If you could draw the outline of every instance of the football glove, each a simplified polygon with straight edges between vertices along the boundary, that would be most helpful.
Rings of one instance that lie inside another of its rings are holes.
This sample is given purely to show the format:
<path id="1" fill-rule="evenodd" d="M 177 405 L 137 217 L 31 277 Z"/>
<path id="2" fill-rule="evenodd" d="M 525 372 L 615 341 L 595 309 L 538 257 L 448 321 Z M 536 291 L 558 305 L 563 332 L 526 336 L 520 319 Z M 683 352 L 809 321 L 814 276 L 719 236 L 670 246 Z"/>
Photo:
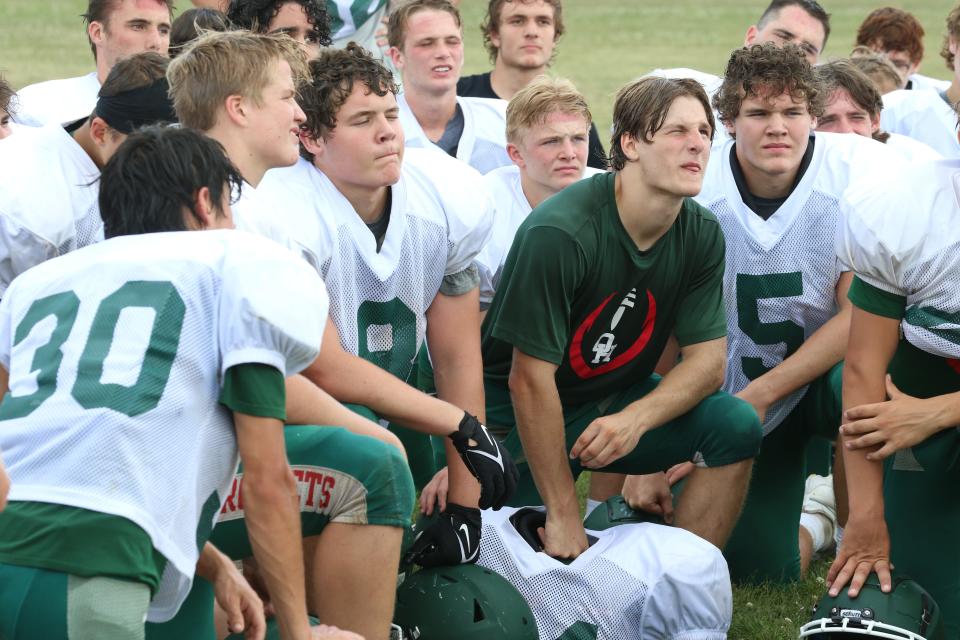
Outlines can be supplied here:
<path id="1" fill-rule="evenodd" d="M 444 512 L 440 513 L 433 521 L 422 530 L 416 533 L 415 539 L 404 557 L 404 562 L 409 564 L 414 563 L 424 567 L 445 566 L 470 563 L 475 563 L 479 554 L 479 545 L 481 530 L 481 515 L 479 509 L 465 507 L 450 503 Z"/>
<path id="2" fill-rule="evenodd" d="M 475 416 L 465 413 L 456 432 L 449 435 L 463 462 L 480 483 L 481 493 L 478 506 L 482 509 L 490 508 L 499 509 L 510 499 L 515 492 L 519 477 L 519 473 L 509 453 Z"/>

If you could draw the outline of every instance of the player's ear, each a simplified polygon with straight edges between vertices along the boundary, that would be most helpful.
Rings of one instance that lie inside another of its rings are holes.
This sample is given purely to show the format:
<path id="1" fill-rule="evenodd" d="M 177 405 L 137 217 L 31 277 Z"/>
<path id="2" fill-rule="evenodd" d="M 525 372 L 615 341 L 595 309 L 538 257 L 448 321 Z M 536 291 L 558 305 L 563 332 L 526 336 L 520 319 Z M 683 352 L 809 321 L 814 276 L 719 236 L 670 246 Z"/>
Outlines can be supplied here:
<path id="1" fill-rule="evenodd" d="M 759 31 L 756 25 L 751 25 L 746 32 L 744 40 L 744 46 L 748 46 L 754 43 L 759 32 Z"/>
<path id="2" fill-rule="evenodd" d="M 507 143 L 506 150 L 508 155 L 512 162 L 522 169 L 526 168 L 526 164 L 517 145 L 513 143 Z"/>
<path id="3" fill-rule="evenodd" d="M 299 136 L 300 142 L 304 150 L 315 157 L 323 155 L 325 148 L 322 138 L 314 138 L 310 132 L 303 129 L 301 129 Z"/>
<path id="4" fill-rule="evenodd" d="M 94 116 L 91 118 L 90 129 L 91 136 L 96 144 L 100 147 L 102 147 L 106 144 L 109 133 L 110 127 L 103 119 L 98 116 Z"/>
<path id="5" fill-rule="evenodd" d="M 621 133 L 620 141 L 620 145 L 624 155 L 629 161 L 635 161 L 639 158 L 638 147 L 640 141 L 632 134 L 628 132 Z"/>
<path id="6" fill-rule="evenodd" d="M 402 71 L 403 69 L 404 56 L 399 48 L 395 46 L 390 46 L 387 52 L 393 64 L 396 69 Z"/>
<path id="7" fill-rule="evenodd" d="M 234 94 L 227 97 L 224 103 L 224 109 L 230 121 L 236 124 L 244 124 L 246 120 L 245 105 L 244 97 L 238 94 Z"/>
<path id="8" fill-rule="evenodd" d="M 88 36 L 91 42 L 95 45 L 103 44 L 104 38 L 104 23 L 100 21 L 93 21 L 88 24 L 87 29 Z"/>
<path id="9" fill-rule="evenodd" d="M 195 192 L 192 210 L 195 227 L 188 222 L 187 226 L 203 230 L 215 227 L 217 211 L 211 195 L 210 190 L 207 186 L 203 186 Z"/>

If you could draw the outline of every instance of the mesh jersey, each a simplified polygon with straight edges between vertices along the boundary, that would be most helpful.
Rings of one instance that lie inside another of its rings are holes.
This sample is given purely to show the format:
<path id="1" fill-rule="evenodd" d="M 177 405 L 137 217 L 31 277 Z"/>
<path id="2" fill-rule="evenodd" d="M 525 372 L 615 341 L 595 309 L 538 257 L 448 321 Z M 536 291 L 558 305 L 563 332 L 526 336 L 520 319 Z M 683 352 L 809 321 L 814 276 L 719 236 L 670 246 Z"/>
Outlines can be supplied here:
<path id="1" fill-rule="evenodd" d="M 896 180 L 860 185 L 846 193 L 842 202 L 844 217 L 837 238 L 837 254 L 864 281 L 881 289 L 905 297 L 907 306 L 901 325 L 904 337 L 921 350 L 943 357 L 960 359 L 960 296 L 957 291 L 960 280 L 960 242 L 956 230 L 960 224 L 960 160 L 944 160 L 934 163 L 918 165 L 896 176 Z"/>
<path id="2" fill-rule="evenodd" d="M 128 236 L 112 239 L 39 265 L 15 281 L 0 304 L 0 362 L 10 373 L 10 391 L 0 408 L 0 444 L 12 480 L 11 499 L 62 504 L 125 517 L 143 528 L 168 562 L 149 615 L 152 622 L 171 618 L 187 593 L 198 557 L 198 541 L 205 540 L 230 486 L 237 463 L 236 439 L 229 411 L 218 402 L 223 371 L 241 363 L 264 363 L 290 376 L 306 367 L 317 355 L 326 315 L 326 299 L 319 275 L 283 249 L 256 236 L 233 230 Z"/>
<path id="3" fill-rule="evenodd" d="M 936 91 L 897 90 L 883 95 L 883 108 L 881 112 L 881 128 L 886 131 L 908 136 L 926 144 L 946 158 L 960 157 L 960 145 L 956 136 L 957 116 L 952 107 L 945 102 Z"/>
<path id="4" fill-rule="evenodd" d="M 488 189 L 495 211 L 492 235 L 477 257 L 477 264 L 481 280 L 480 287 L 480 302 L 482 307 L 489 306 L 500 278 L 501 272 L 516 232 L 520 225 L 531 211 L 531 207 L 522 189 L 520 171 L 516 164 L 492 170 L 484 176 L 484 182 Z M 587 178 L 603 171 L 586 166 L 582 178 Z"/>
<path id="5" fill-rule="evenodd" d="M 0 145 L 0 297 L 16 276 L 33 266 L 49 259 L 103 239 L 103 225 L 98 206 L 98 183 L 99 171 L 86 153 L 58 123 L 41 128 L 23 128 Z"/>
<path id="6" fill-rule="evenodd" d="M 72 78 L 51 80 L 33 84 L 23 88 L 17 94 L 17 108 L 14 118 L 19 123 L 33 127 L 40 127 L 50 124 L 63 125 L 89 116 L 95 108 L 101 86 L 96 71 L 81 76 Z"/>
<path id="7" fill-rule="evenodd" d="M 599 540 L 573 562 L 566 564 L 543 553 L 534 552 L 522 538 L 509 519 L 517 510 L 506 506 L 498 511 L 484 510 L 478 564 L 503 576 L 523 595 L 535 616 L 540 640 L 556 640 L 577 623 L 595 626 L 598 640 L 718 640 L 726 638 L 732 615 L 732 593 L 727 565 L 720 551 L 704 540 L 682 529 L 646 523 L 622 525 L 602 531 L 589 531 Z"/>
<path id="8" fill-rule="evenodd" d="M 839 199 L 846 186 L 887 166 L 897 166 L 903 159 L 883 145 L 861 136 L 817 133 L 811 164 L 785 203 L 766 221 L 750 210 L 742 200 L 731 169 L 730 158 L 733 140 L 719 149 L 710 161 L 698 201 L 712 210 L 720 221 L 726 242 L 726 262 L 724 290 L 728 335 L 728 365 L 723 390 L 735 394 L 790 355 L 835 313 L 836 287 L 842 269 L 833 248 L 839 213 Z M 805 386 L 769 407 L 764 423 L 765 435 L 778 426 L 807 392 Z"/>
<path id="9" fill-rule="evenodd" d="M 457 150 L 456 157 L 484 174 L 498 167 L 511 165 L 512 163 L 506 151 L 506 112 L 507 100 L 467 97 L 457 97 L 457 101 L 463 112 L 464 126 Z M 404 132 L 406 148 L 427 148 L 447 154 L 431 141 L 423 130 L 406 101 L 405 97 L 402 93 L 396 97 L 400 108 L 400 121 Z"/>
<path id="10" fill-rule="evenodd" d="M 393 186 L 389 224 L 379 253 L 374 236 L 350 204 L 326 176 L 303 158 L 294 167 L 270 170 L 257 189 L 256 201 L 271 210 L 277 224 L 317 259 L 331 300 L 331 313 L 345 350 L 371 361 L 404 380 L 424 340 L 426 328 L 426 311 L 437 295 L 443 277 L 467 269 L 489 236 L 494 215 L 479 175 L 459 161 L 432 151 L 408 148 L 404 156 L 400 181 Z"/>

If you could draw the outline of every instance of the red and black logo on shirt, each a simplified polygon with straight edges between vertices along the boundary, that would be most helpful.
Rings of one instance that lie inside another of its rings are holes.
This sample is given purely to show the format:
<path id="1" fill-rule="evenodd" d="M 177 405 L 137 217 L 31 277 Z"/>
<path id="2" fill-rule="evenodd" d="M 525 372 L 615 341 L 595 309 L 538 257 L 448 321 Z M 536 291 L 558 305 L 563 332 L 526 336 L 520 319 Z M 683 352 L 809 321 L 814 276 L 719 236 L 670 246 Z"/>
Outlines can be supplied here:
<path id="1" fill-rule="evenodd" d="M 618 296 L 618 292 L 611 293 L 586 318 L 577 328 L 569 347 L 570 366 L 580 379 L 589 379 L 615 370 L 631 362 L 642 353 L 652 337 L 657 313 L 656 300 L 648 288 L 640 297 L 634 287 L 623 297 L 618 306 L 610 304 Z"/>

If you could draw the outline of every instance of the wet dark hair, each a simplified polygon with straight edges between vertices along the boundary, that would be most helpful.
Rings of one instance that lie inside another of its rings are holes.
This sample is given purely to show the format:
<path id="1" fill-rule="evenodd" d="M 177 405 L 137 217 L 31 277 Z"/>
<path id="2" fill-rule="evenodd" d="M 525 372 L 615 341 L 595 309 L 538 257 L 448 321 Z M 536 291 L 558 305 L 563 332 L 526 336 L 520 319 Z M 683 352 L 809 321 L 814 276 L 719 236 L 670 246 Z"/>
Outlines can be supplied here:
<path id="1" fill-rule="evenodd" d="M 186 231 L 188 227 L 185 210 L 196 217 L 195 198 L 200 188 L 207 187 L 215 207 L 219 207 L 225 192 L 238 191 L 243 180 L 219 143 L 195 130 L 186 128 L 150 126 L 131 134 L 121 145 L 105 166 L 100 177 L 99 202 L 106 237 L 173 231 Z"/>
<path id="2" fill-rule="evenodd" d="M 228 18 L 239 28 L 259 33 L 267 33 L 268 26 L 271 21 L 279 12 L 283 5 L 293 2 L 302 6 L 310 23 L 313 27 L 313 35 L 319 45 L 324 47 L 329 46 L 332 42 L 329 16 L 327 12 L 325 3 L 321 0 L 231 0 L 227 13 Z"/>

